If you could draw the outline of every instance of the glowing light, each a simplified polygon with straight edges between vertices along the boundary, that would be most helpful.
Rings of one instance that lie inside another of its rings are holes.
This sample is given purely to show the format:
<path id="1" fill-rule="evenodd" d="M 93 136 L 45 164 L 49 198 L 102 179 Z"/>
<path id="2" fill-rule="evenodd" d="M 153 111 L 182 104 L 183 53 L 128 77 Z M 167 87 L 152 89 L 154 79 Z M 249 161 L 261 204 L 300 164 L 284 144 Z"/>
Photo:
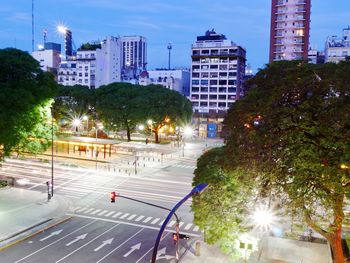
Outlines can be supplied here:
<path id="1" fill-rule="evenodd" d="M 59 24 L 56 29 L 58 33 L 62 34 L 66 34 L 66 33 L 68 29 L 65 25 L 61 24 Z"/>
<path id="2" fill-rule="evenodd" d="M 44 48 L 44 46 L 40 44 L 37 45 L 38 50 L 43 50 Z"/>
<path id="3" fill-rule="evenodd" d="M 252 217 L 253 221 L 253 222 L 257 227 L 265 229 L 269 229 L 275 220 L 274 214 L 269 210 L 265 208 L 261 207 L 256 210 L 255 211 Z"/>
<path id="4" fill-rule="evenodd" d="M 81 120 L 79 119 L 73 119 L 73 122 L 72 123 L 74 127 L 76 127 L 80 125 L 81 124 Z"/>
<path id="5" fill-rule="evenodd" d="M 83 118 L 84 121 L 87 121 L 88 120 L 88 116 L 84 115 Z"/>
<path id="6" fill-rule="evenodd" d="M 153 121 L 152 120 L 148 120 L 147 123 L 148 125 L 152 125 L 153 123 Z"/>
<path id="7" fill-rule="evenodd" d="M 345 165 L 347 164 L 342 164 L 341 163 L 340 168 L 344 170 L 349 169 L 349 166 Z"/>
<path id="8" fill-rule="evenodd" d="M 144 124 L 143 126 L 142 124 L 138 126 L 138 129 L 141 131 L 143 131 L 145 127 L 144 128 Z"/>
<path id="9" fill-rule="evenodd" d="M 184 128 L 184 135 L 187 136 L 192 136 L 193 134 L 193 129 L 190 127 L 188 126 Z"/>

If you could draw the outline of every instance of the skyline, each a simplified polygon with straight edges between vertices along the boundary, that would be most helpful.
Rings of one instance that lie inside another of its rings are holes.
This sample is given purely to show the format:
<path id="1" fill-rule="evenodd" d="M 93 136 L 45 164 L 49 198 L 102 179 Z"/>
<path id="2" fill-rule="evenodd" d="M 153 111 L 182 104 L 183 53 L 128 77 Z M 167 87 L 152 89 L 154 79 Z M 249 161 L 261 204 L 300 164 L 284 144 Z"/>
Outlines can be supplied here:
<path id="1" fill-rule="evenodd" d="M 57 42 L 63 44 L 63 38 L 55 32 L 55 27 L 62 22 L 72 30 L 74 43 L 78 48 L 82 43 L 95 40 L 102 40 L 107 36 L 141 35 L 146 37 L 148 42 L 148 69 L 167 67 L 168 54 L 167 43 L 173 43 L 171 67 L 190 67 L 191 59 L 190 54 L 192 45 L 195 41 L 197 36 L 202 35 L 209 29 L 214 29 L 247 50 L 247 63 L 255 70 L 264 66 L 268 61 L 271 2 L 267 0 L 257 0 L 252 3 L 242 3 L 238 1 L 220 0 L 216 2 L 215 6 L 207 0 L 179 0 L 174 3 L 164 3 L 160 1 L 150 1 L 146 2 L 139 0 L 128 1 L 122 0 L 117 2 L 110 0 L 89 0 L 71 3 L 67 0 L 62 0 L 58 3 L 51 0 L 43 2 L 35 1 L 35 46 L 43 43 L 43 30 L 48 29 L 48 42 Z M 31 1 L 25 0 L 19 0 L 14 3 L 3 3 L 0 8 L 0 23 L 3 25 L 0 30 L 0 48 L 15 47 L 27 51 L 31 51 Z M 322 1 L 312 1 L 311 18 L 310 46 L 322 51 L 327 37 L 331 35 L 341 35 L 342 29 L 348 26 L 346 22 L 350 14 L 350 6 L 350 2 L 343 0 L 338 0 L 335 6 L 330 0 Z"/>

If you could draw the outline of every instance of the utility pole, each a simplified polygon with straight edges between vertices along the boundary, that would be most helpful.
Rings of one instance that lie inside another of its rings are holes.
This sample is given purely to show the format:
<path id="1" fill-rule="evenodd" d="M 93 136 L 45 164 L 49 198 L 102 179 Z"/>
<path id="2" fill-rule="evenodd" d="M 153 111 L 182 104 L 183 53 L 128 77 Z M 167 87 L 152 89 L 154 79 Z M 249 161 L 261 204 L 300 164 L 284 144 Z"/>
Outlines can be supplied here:
<path id="1" fill-rule="evenodd" d="M 54 187 L 54 123 L 53 125 L 54 119 L 54 114 L 53 105 L 51 108 L 51 197 L 53 197 Z"/>
<path id="2" fill-rule="evenodd" d="M 170 43 L 169 42 L 167 47 L 168 51 L 168 70 L 170 70 L 170 66 L 171 56 L 172 44 Z"/>

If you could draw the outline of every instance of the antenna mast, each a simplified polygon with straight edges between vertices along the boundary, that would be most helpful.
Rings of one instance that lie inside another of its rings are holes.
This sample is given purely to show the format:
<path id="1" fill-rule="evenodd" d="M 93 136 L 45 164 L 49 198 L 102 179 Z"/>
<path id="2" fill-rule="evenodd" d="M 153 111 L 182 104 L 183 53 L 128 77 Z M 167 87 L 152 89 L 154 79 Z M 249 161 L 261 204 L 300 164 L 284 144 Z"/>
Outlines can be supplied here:
<path id="1" fill-rule="evenodd" d="M 34 52 L 34 0 L 32 0 L 32 52 Z"/>

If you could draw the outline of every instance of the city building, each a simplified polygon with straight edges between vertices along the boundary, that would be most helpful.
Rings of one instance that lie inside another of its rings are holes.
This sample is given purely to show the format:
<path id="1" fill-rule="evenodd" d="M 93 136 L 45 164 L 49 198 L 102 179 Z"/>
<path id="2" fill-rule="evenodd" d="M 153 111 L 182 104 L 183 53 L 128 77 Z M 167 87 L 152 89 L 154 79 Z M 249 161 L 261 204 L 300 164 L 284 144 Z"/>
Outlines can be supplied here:
<path id="1" fill-rule="evenodd" d="M 270 62 L 278 60 L 308 60 L 308 54 L 309 39 L 310 23 L 311 0 L 272 0 L 271 15 L 270 42 L 270 49 L 269 60 Z"/>
<path id="2" fill-rule="evenodd" d="M 332 62 L 337 63 L 341 61 L 345 60 L 346 57 L 350 56 L 350 26 L 348 26 L 348 28 L 343 29 L 343 34 L 342 38 L 338 38 L 338 36 L 331 36 L 327 38 L 325 49 L 325 62 Z"/>
<path id="3" fill-rule="evenodd" d="M 142 36 L 121 36 L 122 54 L 122 79 L 124 80 L 137 79 L 141 71 L 146 70 L 147 60 L 147 39 Z"/>
<path id="4" fill-rule="evenodd" d="M 152 84 L 161 85 L 169 89 L 174 90 L 186 96 L 189 96 L 190 86 L 190 71 L 186 69 L 175 69 L 171 70 L 165 69 L 155 69 L 157 70 L 144 71 L 140 73 L 139 80 L 139 84 L 144 86 Z"/>
<path id="5" fill-rule="evenodd" d="M 322 51 L 318 51 L 317 49 L 313 48 L 309 48 L 308 55 L 308 59 L 309 63 L 314 64 L 321 64 L 325 63 L 325 53 Z"/>
<path id="6" fill-rule="evenodd" d="M 221 34 L 217 34 L 214 30 L 208 31 L 202 36 L 198 36 L 196 41 L 192 46 L 191 86 L 190 93 L 190 99 L 193 106 L 195 121 L 197 122 L 199 135 L 202 136 L 216 137 L 217 133 L 221 131 L 221 123 L 226 112 L 234 102 L 240 98 L 244 93 L 242 85 L 245 72 L 246 52 L 244 48 L 227 39 L 225 35 Z"/>
<path id="7" fill-rule="evenodd" d="M 112 83 L 121 81 L 122 58 L 121 39 L 119 38 L 110 36 L 105 39 L 102 43 L 101 48 L 96 50 L 96 55 L 97 59 L 96 64 L 96 88 L 101 87 L 99 86 L 106 85 Z"/>
<path id="8" fill-rule="evenodd" d="M 32 54 L 33 58 L 37 60 L 40 64 L 40 66 L 43 71 L 47 71 L 51 72 L 55 75 L 57 75 L 57 70 L 58 70 L 61 59 L 60 57 L 61 53 L 61 45 L 56 43 L 48 42 L 46 42 L 39 50 L 32 52 Z"/>

